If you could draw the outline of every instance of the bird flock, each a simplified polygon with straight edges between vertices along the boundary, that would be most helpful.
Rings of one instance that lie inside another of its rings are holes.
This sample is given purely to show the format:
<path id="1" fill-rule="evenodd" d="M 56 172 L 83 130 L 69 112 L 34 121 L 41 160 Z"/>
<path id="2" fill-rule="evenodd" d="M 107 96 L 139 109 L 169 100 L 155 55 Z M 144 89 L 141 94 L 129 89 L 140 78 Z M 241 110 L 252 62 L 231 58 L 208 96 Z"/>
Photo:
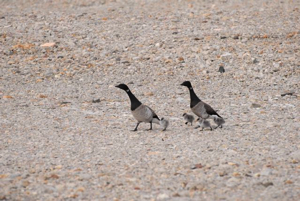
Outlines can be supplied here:
<path id="1" fill-rule="evenodd" d="M 190 97 L 190 107 L 192 112 L 198 117 L 197 119 L 198 125 L 194 128 L 202 128 L 202 130 L 206 128 L 213 130 L 211 125 L 209 119 L 213 119 L 214 123 L 217 125 L 214 129 L 218 128 L 222 128 L 222 126 L 225 122 L 225 120 L 209 105 L 198 98 L 194 91 L 190 81 L 185 81 L 180 85 L 187 87 L 189 91 Z M 169 121 L 167 119 L 163 118 L 160 119 L 153 109 L 148 106 L 141 103 L 130 90 L 126 84 L 120 84 L 114 87 L 120 88 L 125 91 L 129 97 L 131 105 L 131 112 L 133 116 L 137 121 L 136 126 L 133 131 L 137 131 L 139 124 L 143 122 L 146 123 L 150 123 L 150 127 L 149 130 L 152 130 L 152 123 L 159 124 L 162 128 L 164 132 L 169 125 Z M 194 116 L 184 112 L 183 117 L 186 123 L 185 124 L 191 123 L 191 127 L 195 119 Z"/>

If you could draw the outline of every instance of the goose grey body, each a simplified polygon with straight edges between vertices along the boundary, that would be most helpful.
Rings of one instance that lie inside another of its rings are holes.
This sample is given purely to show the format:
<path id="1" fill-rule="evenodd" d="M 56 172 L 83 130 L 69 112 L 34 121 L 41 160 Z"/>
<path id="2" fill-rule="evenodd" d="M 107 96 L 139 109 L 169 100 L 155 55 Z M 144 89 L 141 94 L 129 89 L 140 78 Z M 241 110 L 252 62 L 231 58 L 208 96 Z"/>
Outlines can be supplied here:
<path id="1" fill-rule="evenodd" d="M 151 122 L 156 123 L 154 122 L 153 121 L 153 117 L 156 116 L 157 116 L 153 110 L 149 107 L 143 104 L 142 103 L 139 107 L 132 111 L 131 112 L 134 117 L 138 122 L 142 122 L 149 123 Z"/>
<path id="2" fill-rule="evenodd" d="M 191 123 L 191 126 L 194 120 L 194 116 L 192 115 L 190 115 L 185 113 L 183 114 L 184 120 L 187 122 L 185 124 Z"/>
<path id="3" fill-rule="evenodd" d="M 200 125 L 195 128 L 203 127 L 202 128 L 202 132 L 204 128 L 210 128 L 212 131 L 212 129 L 211 125 L 209 121 L 204 119 L 200 117 L 197 119 L 197 120 L 199 124 Z"/>
<path id="4" fill-rule="evenodd" d="M 165 131 L 169 125 L 169 121 L 163 118 L 161 118 L 160 123 L 160 124 L 163 129 L 162 131 Z"/>
<path id="5" fill-rule="evenodd" d="M 225 122 L 226 121 L 222 118 L 216 117 L 214 117 L 213 121 L 214 119 L 214 121 L 217 125 L 216 129 L 217 128 L 219 127 L 222 128 L 222 126 Z"/>
<path id="6" fill-rule="evenodd" d="M 215 117 L 222 118 L 212 107 L 199 99 L 197 95 L 196 95 L 190 82 L 188 81 L 186 81 L 181 84 L 182 86 L 186 86 L 189 90 L 190 94 L 190 107 L 193 113 L 202 118 L 203 119 L 214 119 Z"/>
<path id="7" fill-rule="evenodd" d="M 150 129 L 148 130 L 152 130 L 152 123 L 160 124 L 160 120 L 155 112 L 149 107 L 143 104 L 134 96 L 126 84 L 121 84 L 119 85 L 115 86 L 125 91 L 128 95 L 130 99 L 131 105 L 131 110 L 132 114 L 137 121 L 138 121 L 136 126 L 134 130 L 132 131 L 137 131 L 137 129 L 139 125 L 141 122 L 150 123 Z"/>

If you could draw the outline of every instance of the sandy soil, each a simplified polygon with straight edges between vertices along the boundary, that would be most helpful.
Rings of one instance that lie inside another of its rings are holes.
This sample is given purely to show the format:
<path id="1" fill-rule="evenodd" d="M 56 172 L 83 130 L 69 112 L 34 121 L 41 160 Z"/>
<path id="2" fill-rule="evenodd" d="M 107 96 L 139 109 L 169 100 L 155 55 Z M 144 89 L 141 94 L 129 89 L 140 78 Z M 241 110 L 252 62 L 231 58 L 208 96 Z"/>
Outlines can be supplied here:
<path id="1" fill-rule="evenodd" d="M 237 0 L 167 1 L 115 1 L 111 0 L 73 1 L 44 0 L 12 1 L 2 0 L 0 6 L 0 198 L 4 200 L 249 200 L 300 200 L 300 194 L 300 43 L 300 1 L 241 1 Z M 211 105 L 227 121 L 223 129 L 201 131 L 185 124 L 182 115 L 185 111 L 190 114 L 188 90 L 180 85 L 184 80 L 190 80 L 200 98 Z M 149 125 L 141 123 L 138 132 L 132 132 L 136 122 L 131 114 L 127 94 L 113 86 L 119 83 L 126 83 L 140 100 L 154 109 L 159 116 L 167 118 L 171 124 L 165 133 L 158 125 L 154 125 L 154 130 L 148 132 Z M 224 66 L 225 73 L 218 73 L 219 66 Z"/>

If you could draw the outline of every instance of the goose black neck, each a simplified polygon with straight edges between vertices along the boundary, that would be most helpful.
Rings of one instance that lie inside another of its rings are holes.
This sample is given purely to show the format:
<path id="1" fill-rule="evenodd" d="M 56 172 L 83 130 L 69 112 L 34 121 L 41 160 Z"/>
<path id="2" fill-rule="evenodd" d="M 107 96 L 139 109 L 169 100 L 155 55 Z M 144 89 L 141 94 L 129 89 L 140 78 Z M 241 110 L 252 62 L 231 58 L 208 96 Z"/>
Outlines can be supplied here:
<path id="1" fill-rule="evenodd" d="M 192 87 L 189 88 L 190 96 L 190 107 L 192 108 L 196 105 L 201 101 L 195 93 Z"/>
<path id="2" fill-rule="evenodd" d="M 128 95 L 130 99 L 131 105 L 131 111 L 133 111 L 137 108 L 142 104 L 132 93 L 129 89 L 128 91 L 125 92 L 128 94 Z"/>

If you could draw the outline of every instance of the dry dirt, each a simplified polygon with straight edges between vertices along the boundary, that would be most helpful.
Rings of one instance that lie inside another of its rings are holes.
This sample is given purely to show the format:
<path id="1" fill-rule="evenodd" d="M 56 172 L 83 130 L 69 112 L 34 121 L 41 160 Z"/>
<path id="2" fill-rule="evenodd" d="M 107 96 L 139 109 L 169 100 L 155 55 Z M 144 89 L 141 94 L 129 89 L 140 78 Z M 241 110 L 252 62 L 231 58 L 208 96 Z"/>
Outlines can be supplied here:
<path id="1" fill-rule="evenodd" d="M 211 0 L 146 1 L 96 0 L 89 1 L 53 0 L 1 0 L 0 8 L 0 199 L 7 200 L 208 200 L 300 200 L 300 51 L 300 1 L 292 0 L 273 1 Z M 198 96 L 213 107 L 227 121 L 222 129 L 200 131 L 184 124 L 182 113 L 190 112 L 188 90 L 180 85 L 185 80 L 191 81 Z M 138 132 L 132 132 L 136 123 L 130 112 L 129 100 L 125 92 L 113 87 L 120 83 L 126 83 L 141 101 L 155 110 L 159 117 L 166 117 L 171 123 L 166 132 L 162 132 L 159 125 L 154 125 L 154 130 L 148 132 L 149 125 L 141 123 Z M 225 73 L 218 73 L 219 66 L 224 66 Z"/>

